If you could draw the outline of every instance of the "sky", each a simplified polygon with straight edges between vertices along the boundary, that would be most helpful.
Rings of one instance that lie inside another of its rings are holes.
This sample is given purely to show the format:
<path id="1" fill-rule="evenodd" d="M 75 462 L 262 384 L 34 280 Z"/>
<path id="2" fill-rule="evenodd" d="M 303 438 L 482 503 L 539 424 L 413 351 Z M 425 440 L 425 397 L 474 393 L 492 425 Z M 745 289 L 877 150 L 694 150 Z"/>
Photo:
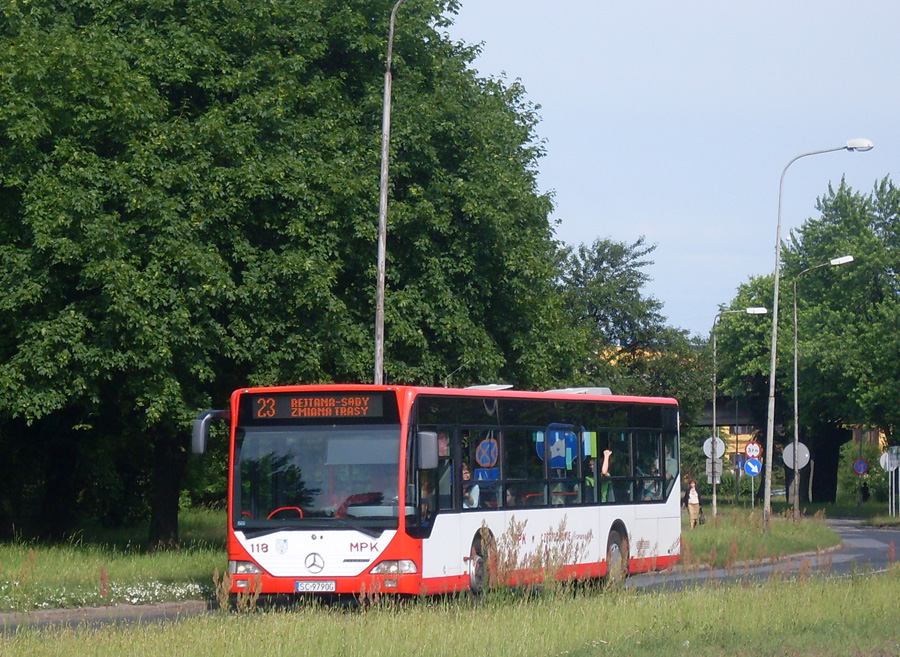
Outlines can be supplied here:
<path id="1" fill-rule="evenodd" d="M 900 49 L 897 45 L 900 3 L 892 0 L 745 1 L 651 0 L 463 0 L 449 37 L 483 47 L 473 66 L 481 75 L 520 80 L 541 118 L 537 131 L 548 153 L 539 162 L 539 190 L 554 194 L 556 237 L 572 246 L 602 238 L 631 243 L 642 236 L 655 247 L 645 292 L 660 301 L 669 324 L 707 337 L 720 307 L 728 307 L 742 282 L 774 272 L 780 177 L 787 163 L 800 154 L 842 146 L 852 138 L 868 138 L 876 147 L 867 153 L 840 151 L 801 158 L 788 167 L 783 188 L 782 237 L 816 214 L 816 201 L 843 178 L 854 190 L 868 194 L 885 176 L 900 184 Z"/>

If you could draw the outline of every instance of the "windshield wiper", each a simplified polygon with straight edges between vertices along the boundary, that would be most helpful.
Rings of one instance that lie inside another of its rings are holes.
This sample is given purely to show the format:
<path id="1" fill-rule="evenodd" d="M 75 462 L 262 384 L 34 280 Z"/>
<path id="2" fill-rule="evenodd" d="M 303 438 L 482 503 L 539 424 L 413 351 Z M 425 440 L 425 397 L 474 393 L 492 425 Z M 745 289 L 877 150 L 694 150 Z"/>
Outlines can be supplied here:
<path id="1" fill-rule="evenodd" d="M 337 523 L 343 526 L 356 530 L 373 538 L 377 538 L 384 532 L 384 528 L 376 529 L 351 521 L 346 518 L 331 518 L 329 523 Z"/>
<path id="2" fill-rule="evenodd" d="M 300 529 L 300 527 L 293 525 L 279 525 L 270 527 L 246 529 L 243 530 L 244 536 L 248 539 L 252 539 L 257 538 L 281 531 Z"/>
<path id="3" fill-rule="evenodd" d="M 289 531 L 333 528 L 335 524 L 361 532 L 373 538 L 377 538 L 384 532 L 385 528 L 374 528 L 343 518 L 317 519 L 295 524 L 284 525 L 284 524 L 262 527 L 245 528 L 241 530 L 247 539 L 253 539 L 283 531 Z"/>

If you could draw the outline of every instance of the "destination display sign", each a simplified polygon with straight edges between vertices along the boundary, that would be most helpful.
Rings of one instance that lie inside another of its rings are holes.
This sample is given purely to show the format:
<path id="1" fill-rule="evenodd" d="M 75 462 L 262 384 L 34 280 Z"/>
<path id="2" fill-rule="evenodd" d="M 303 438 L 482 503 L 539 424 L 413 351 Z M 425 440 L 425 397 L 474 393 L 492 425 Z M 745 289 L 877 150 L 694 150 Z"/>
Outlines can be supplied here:
<path id="1" fill-rule="evenodd" d="M 251 399 L 250 409 L 253 419 L 260 420 L 300 419 L 317 418 L 381 418 L 384 414 L 383 393 L 347 392 L 325 394 L 319 393 L 308 393 L 270 392 L 250 395 Z"/>

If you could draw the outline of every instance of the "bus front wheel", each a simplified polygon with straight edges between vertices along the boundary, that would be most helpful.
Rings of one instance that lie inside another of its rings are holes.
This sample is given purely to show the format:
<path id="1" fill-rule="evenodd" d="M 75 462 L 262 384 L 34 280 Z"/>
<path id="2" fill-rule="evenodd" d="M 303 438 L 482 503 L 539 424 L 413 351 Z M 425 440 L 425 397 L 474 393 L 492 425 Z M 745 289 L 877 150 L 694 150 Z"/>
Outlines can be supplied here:
<path id="1" fill-rule="evenodd" d="M 494 539 L 486 528 L 482 528 L 473 540 L 470 550 L 468 561 L 469 587 L 470 591 L 475 594 L 481 594 L 487 589 L 490 581 L 490 573 L 492 553 L 491 547 Z"/>

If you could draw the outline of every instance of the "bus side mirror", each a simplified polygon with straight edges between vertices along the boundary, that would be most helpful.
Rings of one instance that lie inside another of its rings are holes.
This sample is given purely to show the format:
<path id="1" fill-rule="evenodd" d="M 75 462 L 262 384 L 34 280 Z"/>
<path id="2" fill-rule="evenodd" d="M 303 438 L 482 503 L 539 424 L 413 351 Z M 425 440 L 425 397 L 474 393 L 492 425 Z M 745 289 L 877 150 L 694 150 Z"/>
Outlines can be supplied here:
<path id="1" fill-rule="evenodd" d="M 230 420 L 230 412 L 226 410 L 208 410 L 200 413 L 193 423 L 192 438 L 192 452 L 195 454 L 201 454 L 205 453 L 208 440 L 210 423 L 213 419 L 220 420 Z"/>
<path id="2" fill-rule="evenodd" d="M 436 432 L 426 431 L 421 431 L 417 433 L 418 452 L 418 470 L 431 470 L 438 468 L 438 441 Z"/>

